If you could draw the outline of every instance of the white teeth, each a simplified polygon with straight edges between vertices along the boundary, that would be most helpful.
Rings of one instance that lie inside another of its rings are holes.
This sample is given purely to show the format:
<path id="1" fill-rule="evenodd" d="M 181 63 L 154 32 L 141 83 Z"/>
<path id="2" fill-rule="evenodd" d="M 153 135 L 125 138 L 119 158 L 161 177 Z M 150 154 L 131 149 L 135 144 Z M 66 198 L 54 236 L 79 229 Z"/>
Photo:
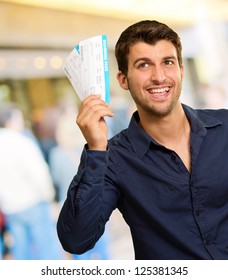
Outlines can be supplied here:
<path id="1" fill-rule="evenodd" d="M 161 93 L 169 91 L 169 89 L 167 86 L 166 88 L 157 89 L 149 90 L 153 93 Z"/>

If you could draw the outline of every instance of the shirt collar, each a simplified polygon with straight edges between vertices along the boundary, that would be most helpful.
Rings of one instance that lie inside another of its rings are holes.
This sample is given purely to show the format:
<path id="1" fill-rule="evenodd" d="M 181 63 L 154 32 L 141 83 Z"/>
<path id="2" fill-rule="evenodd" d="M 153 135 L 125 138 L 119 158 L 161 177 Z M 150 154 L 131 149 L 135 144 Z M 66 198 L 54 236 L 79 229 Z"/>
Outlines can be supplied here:
<path id="1" fill-rule="evenodd" d="M 150 145 L 150 143 L 154 143 L 155 145 L 159 145 L 154 139 L 147 134 L 139 124 L 139 116 L 137 111 L 136 110 L 133 114 L 127 131 L 129 140 L 136 154 L 141 158 L 142 158 L 148 149 Z M 183 108 L 191 126 L 191 131 L 195 133 L 200 133 L 200 131 L 206 134 L 206 128 L 211 128 L 222 124 L 222 122 L 216 118 L 211 116 L 208 112 L 207 110 L 195 110 L 190 107 L 186 105 L 182 104 Z"/>
<path id="2" fill-rule="evenodd" d="M 212 111 L 213 110 L 200 109 L 196 110 L 186 105 L 182 104 L 183 108 L 188 119 L 191 125 L 191 130 L 194 132 L 198 132 L 203 129 L 207 128 L 211 128 L 222 124 L 222 122 L 218 119 L 212 116 L 211 117 L 210 111 Z"/>

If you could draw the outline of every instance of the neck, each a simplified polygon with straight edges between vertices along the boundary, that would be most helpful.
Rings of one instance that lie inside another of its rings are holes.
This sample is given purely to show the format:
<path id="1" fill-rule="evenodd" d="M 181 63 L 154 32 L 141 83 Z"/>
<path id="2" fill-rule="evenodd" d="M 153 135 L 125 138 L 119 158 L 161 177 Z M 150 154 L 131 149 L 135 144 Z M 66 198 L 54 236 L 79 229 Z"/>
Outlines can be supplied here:
<path id="1" fill-rule="evenodd" d="M 186 168 L 190 172 L 191 165 L 190 142 L 190 124 L 180 103 L 180 106 L 173 111 L 170 115 L 162 118 L 154 117 L 146 117 L 139 113 L 140 117 L 140 124 L 147 133 L 155 140 L 160 144 L 171 150 L 176 152 L 178 154 Z"/>
<path id="2" fill-rule="evenodd" d="M 140 124 L 147 133 L 154 139 L 159 143 L 167 147 L 177 144 L 183 137 L 189 137 L 190 131 L 190 126 L 181 104 L 177 106 L 173 112 L 167 116 L 163 117 L 152 116 L 147 114 L 140 114 L 139 112 L 140 118 Z"/>

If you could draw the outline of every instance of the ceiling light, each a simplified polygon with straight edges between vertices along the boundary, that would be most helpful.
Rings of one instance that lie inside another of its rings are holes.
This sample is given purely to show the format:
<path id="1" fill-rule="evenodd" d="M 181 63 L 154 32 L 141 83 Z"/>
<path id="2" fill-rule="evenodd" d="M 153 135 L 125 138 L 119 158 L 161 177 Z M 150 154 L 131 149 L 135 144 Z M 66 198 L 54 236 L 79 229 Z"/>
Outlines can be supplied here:
<path id="1" fill-rule="evenodd" d="M 35 68 L 40 69 L 44 69 L 46 66 L 46 59 L 44 57 L 40 56 L 36 57 L 34 60 L 34 64 Z"/>

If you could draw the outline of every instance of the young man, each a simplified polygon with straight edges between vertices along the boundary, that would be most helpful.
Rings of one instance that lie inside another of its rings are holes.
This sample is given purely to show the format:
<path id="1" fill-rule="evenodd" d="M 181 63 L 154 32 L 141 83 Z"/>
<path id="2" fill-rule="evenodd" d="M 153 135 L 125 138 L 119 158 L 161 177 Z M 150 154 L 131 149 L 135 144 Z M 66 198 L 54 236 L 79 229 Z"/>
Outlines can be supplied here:
<path id="1" fill-rule="evenodd" d="M 177 34 L 166 25 L 155 21 L 141 21 L 127 28 L 121 35 L 116 45 L 116 54 L 119 70 L 117 78 L 121 87 L 131 93 L 138 110 L 133 115 L 128 128 L 108 141 L 107 136 L 108 130 L 104 117 L 113 115 L 109 107 L 96 95 L 92 95 L 82 102 L 77 122 L 87 142 L 83 152 L 79 169 L 69 188 L 68 195 L 58 221 L 58 234 L 64 249 L 73 253 L 82 253 L 93 247 L 104 231 L 105 225 L 114 209 L 118 207 L 131 231 L 136 259 L 228 259 L 228 173 L 225 168 L 228 164 L 228 110 L 195 110 L 181 103 L 179 99 L 181 93 L 184 70 L 182 62 L 181 43 Z"/>

